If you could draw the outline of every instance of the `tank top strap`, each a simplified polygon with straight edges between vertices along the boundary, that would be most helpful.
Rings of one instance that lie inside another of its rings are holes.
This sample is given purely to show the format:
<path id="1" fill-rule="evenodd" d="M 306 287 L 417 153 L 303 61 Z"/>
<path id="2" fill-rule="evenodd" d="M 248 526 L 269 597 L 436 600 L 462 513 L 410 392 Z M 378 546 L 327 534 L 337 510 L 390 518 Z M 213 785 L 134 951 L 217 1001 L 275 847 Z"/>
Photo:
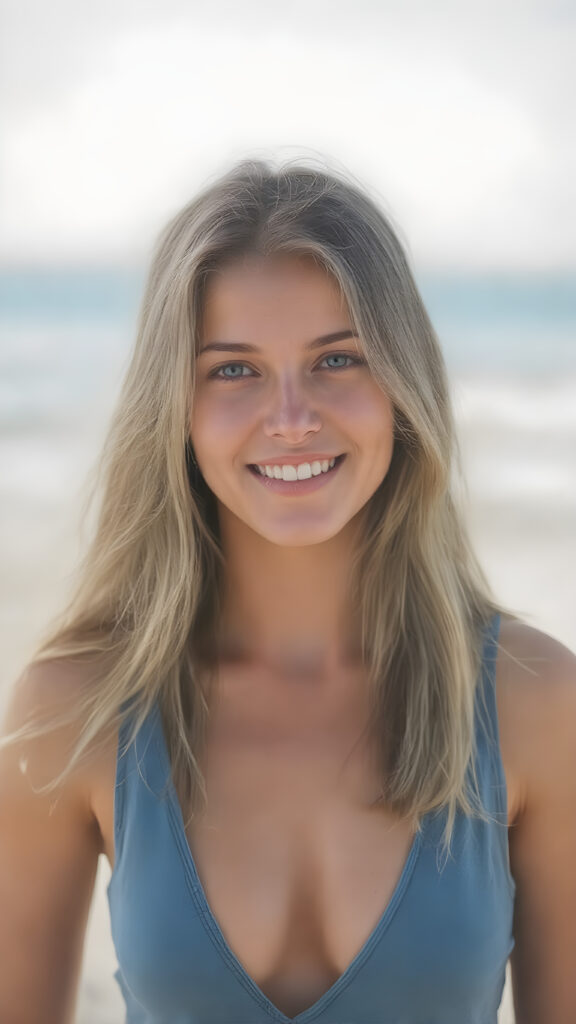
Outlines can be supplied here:
<path id="1" fill-rule="evenodd" d="M 496 687 L 495 683 L 500 629 L 501 613 L 496 613 L 484 627 L 483 634 L 483 645 L 481 671 L 479 679 L 479 690 L 483 698 L 493 732 L 497 722 L 495 717 L 496 703 L 495 699 Z"/>
<path id="2" fill-rule="evenodd" d="M 114 799 L 115 855 L 118 860 L 120 839 L 124 831 L 124 802 L 126 784 L 128 751 L 127 744 L 131 722 L 130 708 L 133 701 L 129 699 L 122 702 L 119 711 L 121 717 L 119 722 L 116 758 L 116 765 Z"/>
<path id="3" fill-rule="evenodd" d="M 485 627 L 482 662 L 476 692 L 476 719 L 477 771 L 484 779 L 489 808 L 501 824 L 507 824 L 507 800 L 506 781 L 502 759 L 498 718 L 496 683 L 496 669 L 501 619 L 500 613 L 496 613 Z"/>
<path id="4" fill-rule="evenodd" d="M 132 730 L 136 715 L 135 709 L 137 698 L 131 697 L 121 703 L 120 710 L 121 717 L 118 732 L 114 802 L 114 823 L 116 850 L 116 858 L 120 855 L 126 829 L 125 820 L 125 809 L 128 793 L 141 785 L 157 800 L 166 795 L 168 784 L 162 756 L 158 730 L 162 728 L 158 701 L 155 702 L 131 742 Z"/>

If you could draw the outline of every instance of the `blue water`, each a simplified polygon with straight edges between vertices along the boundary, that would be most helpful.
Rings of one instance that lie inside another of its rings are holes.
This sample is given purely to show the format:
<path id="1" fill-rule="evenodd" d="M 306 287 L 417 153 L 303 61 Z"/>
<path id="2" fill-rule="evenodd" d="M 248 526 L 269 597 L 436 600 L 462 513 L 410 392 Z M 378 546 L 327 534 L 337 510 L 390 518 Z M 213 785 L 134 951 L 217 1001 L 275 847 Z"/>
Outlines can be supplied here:
<path id="1" fill-rule="evenodd" d="M 543 625 L 569 645 L 573 640 L 573 544 L 576 498 L 576 280 L 567 275 L 540 277 L 420 274 L 418 284 L 446 356 L 471 508 L 489 534 L 483 534 L 495 590 L 514 608 L 541 612 Z M 9 587 L 0 603 L 0 620 L 28 622 L 30 594 L 18 580 L 34 579 L 44 565 L 56 578 L 72 537 L 121 384 L 134 336 L 145 274 L 138 270 L 0 271 L 0 558 Z"/>
<path id="2" fill-rule="evenodd" d="M 57 268 L 22 269 L 0 270 L 0 320 L 21 320 L 70 321 L 89 318 L 98 322 L 129 318 L 135 314 L 144 284 L 144 273 L 136 269 L 102 268 L 63 269 Z"/>
<path id="3" fill-rule="evenodd" d="M 449 368 L 457 373 L 477 370 L 494 375 L 516 373 L 522 377 L 544 374 L 549 377 L 576 371 L 576 275 L 499 275 L 495 274 L 447 276 L 427 274 L 417 280 L 426 306 L 440 339 Z"/>
<path id="4" fill-rule="evenodd" d="M 418 285 L 443 348 L 453 386 L 454 407 L 466 441 L 472 483 L 484 496 L 514 494 L 533 501 L 539 495 L 548 502 L 576 504 L 576 277 L 568 275 L 527 276 L 419 274 Z M 58 494 L 79 480 L 95 454 L 118 393 L 133 341 L 144 282 L 142 269 L 0 270 L 0 492 L 5 496 Z"/>
<path id="5" fill-rule="evenodd" d="M 576 372 L 576 274 L 455 274 L 423 272 L 417 275 L 417 282 L 443 348 L 448 366 L 456 373 L 479 371 L 483 373 L 556 374 Z M 64 338 L 71 330 L 82 328 L 81 356 L 92 370 L 99 358 L 102 366 L 129 350 L 144 282 L 144 271 L 140 269 L 55 269 L 0 271 L 0 327 L 3 351 L 19 361 L 14 349 L 14 335 L 18 340 L 17 348 L 21 350 L 23 326 L 44 332 L 44 346 L 38 338 L 28 354 L 42 356 L 46 370 L 51 362 L 59 360 L 59 344 L 55 335 L 59 330 Z M 113 352 L 102 351 L 112 344 Z M 66 359 L 71 355 L 65 344 Z"/>

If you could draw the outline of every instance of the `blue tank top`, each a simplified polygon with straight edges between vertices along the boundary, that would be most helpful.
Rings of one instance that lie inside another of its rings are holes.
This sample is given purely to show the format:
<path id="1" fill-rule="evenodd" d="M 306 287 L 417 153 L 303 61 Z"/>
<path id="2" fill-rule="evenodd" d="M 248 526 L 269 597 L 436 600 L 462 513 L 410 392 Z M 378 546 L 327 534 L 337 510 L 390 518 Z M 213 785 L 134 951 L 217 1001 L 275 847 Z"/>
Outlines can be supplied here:
<path id="1" fill-rule="evenodd" d="M 392 898 L 365 944 L 336 982 L 311 1006 L 291 1019 L 279 1010 L 254 982 L 230 948 L 208 904 L 185 833 L 182 813 L 170 773 L 170 762 L 157 703 L 125 754 L 117 758 L 114 821 L 116 861 L 107 891 L 113 940 L 119 965 L 115 975 L 127 1006 L 126 1024 L 328 1024 L 495 1024 L 504 986 L 506 964 L 514 944 L 512 926 L 515 885 L 509 869 L 506 785 L 500 751 L 494 681 L 499 616 L 495 616 L 486 632 L 481 677 L 476 692 L 477 769 L 482 799 L 496 821 L 488 823 L 457 813 L 450 859 L 439 854 L 446 809 L 424 815 L 421 831 L 416 834 Z M 120 726 L 118 751 L 125 746 L 129 719 Z"/>

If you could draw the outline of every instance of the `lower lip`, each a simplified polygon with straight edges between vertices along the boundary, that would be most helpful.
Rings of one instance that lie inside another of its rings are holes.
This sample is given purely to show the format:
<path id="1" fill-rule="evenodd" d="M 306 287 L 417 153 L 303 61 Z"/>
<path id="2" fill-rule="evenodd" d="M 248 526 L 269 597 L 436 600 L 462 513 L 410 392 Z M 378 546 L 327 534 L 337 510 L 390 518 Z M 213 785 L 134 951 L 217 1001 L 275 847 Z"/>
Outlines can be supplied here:
<path id="1" fill-rule="evenodd" d="M 269 490 L 287 496 L 296 496 L 308 494 L 321 488 L 334 478 L 346 456 L 337 457 L 334 467 L 326 472 L 303 480 L 287 481 L 262 475 L 258 470 L 248 467 L 249 471 L 256 480 Z"/>

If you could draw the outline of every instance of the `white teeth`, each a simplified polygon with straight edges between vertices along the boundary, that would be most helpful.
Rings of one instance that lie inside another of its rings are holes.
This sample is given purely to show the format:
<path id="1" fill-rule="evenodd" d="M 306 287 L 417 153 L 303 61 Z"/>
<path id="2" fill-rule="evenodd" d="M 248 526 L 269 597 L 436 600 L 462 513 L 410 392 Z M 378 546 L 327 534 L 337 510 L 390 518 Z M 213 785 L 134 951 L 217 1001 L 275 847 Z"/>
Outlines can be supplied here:
<path id="1" fill-rule="evenodd" d="M 286 464 L 282 466 L 277 465 L 255 466 L 260 474 L 269 478 L 282 479 L 286 481 L 302 480 L 325 473 L 335 465 L 336 459 L 335 457 L 329 460 L 324 460 L 320 461 L 316 460 L 311 463 L 303 463 L 296 466 Z"/>

